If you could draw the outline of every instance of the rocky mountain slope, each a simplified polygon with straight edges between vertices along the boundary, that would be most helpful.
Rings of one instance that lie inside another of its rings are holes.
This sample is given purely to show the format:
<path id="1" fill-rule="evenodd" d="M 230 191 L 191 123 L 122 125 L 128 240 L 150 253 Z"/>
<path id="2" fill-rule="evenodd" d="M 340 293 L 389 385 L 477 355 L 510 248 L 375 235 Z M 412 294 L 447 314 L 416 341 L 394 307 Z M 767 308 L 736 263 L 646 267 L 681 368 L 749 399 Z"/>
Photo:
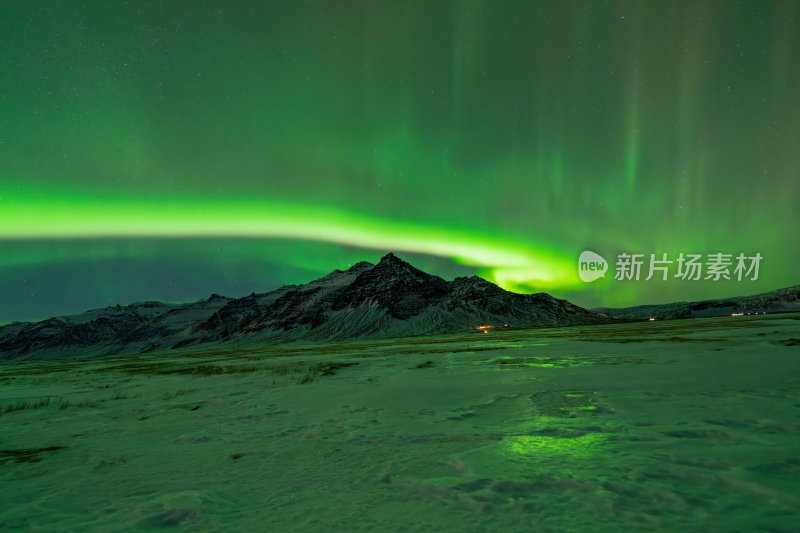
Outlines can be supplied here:
<path id="1" fill-rule="evenodd" d="M 246 346 L 292 342 L 326 342 L 350 339 L 395 337 L 473 331 L 479 326 L 523 328 L 609 322 L 609 316 L 584 309 L 544 293 L 527 295 L 512 293 L 476 276 L 457 278 L 450 282 L 419 270 L 390 253 L 377 264 L 361 262 L 344 271 L 337 270 L 305 285 L 284 286 L 272 292 L 235 299 L 214 295 L 206 299 L 183 305 L 143 302 L 100 309 L 73 316 L 53 318 L 37 323 L 12 323 L 0 328 L 0 359 L 49 359 L 77 356 L 93 356 L 163 351 L 175 349 L 215 347 L 219 345 Z"/>

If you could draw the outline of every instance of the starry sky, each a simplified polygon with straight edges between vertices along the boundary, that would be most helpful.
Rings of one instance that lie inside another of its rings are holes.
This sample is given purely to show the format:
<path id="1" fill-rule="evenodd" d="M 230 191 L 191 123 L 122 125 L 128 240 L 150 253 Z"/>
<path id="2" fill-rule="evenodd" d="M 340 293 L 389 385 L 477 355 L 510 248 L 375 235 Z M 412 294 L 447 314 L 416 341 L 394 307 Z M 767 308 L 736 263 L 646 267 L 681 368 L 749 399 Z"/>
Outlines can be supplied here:
<path id="1" fill-rule="evenodd" d="M 446 278 L 477 274 L 517 292 L 547 292 L 585 306 L 619 306 L 753 294 L 800 283 L 798 233 L 800 194 L 800 3 L 793 1 L 372 1 L 102 1 L 70 2 L 9 0 L 0 4 L 0 321 L 35 319 L 136 300 L 190 301 L 215 293 L 237 296 L 307 281 L 362 260 L 375 261 L 390 250 L 422 269 Z M 589 284 L 578 280 L 578 255 L 593 250 L 612 264 L 619 253 L 762 254 L 758 280 L 614 280 L 612 274 Z"/>

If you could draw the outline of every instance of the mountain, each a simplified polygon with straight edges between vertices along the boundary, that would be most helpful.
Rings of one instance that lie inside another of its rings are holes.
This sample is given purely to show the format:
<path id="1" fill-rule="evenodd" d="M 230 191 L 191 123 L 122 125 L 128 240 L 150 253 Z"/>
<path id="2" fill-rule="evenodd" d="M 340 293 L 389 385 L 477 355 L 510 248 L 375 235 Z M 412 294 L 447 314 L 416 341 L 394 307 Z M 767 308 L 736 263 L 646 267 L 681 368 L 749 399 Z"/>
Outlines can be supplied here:
<path id="1" fill-rule="evenodd" d="M 680 302 L 657 305 L 646 305 L 624 308 L 598 308 L 594 311 L 626 319 L 647 319 L 651 317 L 659 319 L 693 318 L 728 315 L 742 313 L 769 313 L 795 311 L 800 311 L 800 285 L 755 295 L 694 302 Z"/>
<path id="2" fill-rule="evenodd" d="M 273 345 L 290 342 L 326 342 L 353 339 L 398 337 L 473 331 L 479 326 L 522 328 L 599 323 L 611 320 L 609 316 L 584 309 L 544 293 L 526 295 L 509 292 L 477 276 L 457 278 L 450 282 L 419 270 L 389 252 L 377 265 L 362 261 L 345 271 L 337 270 L 308 284 L 285 286 L 271 292 L 234 299 L 217 295 L 189 304 L 167 304 L 159 302 L 143 302 L 94 310 L 78 315 L 52 318 L 36 323 L 17 322 L 0 327 L 0 360 L 21 359 L 46 359 L 138 353 L 197 347 Z"/>

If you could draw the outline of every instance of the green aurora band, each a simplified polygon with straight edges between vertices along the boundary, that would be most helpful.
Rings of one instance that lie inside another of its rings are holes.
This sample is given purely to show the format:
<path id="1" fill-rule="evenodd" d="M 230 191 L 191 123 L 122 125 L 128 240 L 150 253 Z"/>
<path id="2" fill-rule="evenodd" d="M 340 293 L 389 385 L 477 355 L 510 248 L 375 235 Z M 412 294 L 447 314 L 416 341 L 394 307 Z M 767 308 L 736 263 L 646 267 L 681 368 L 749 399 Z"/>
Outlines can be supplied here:
<path id="1" fill-rule="evenodd" d="M 67 192 L 39 191 L 25 198 L 7 192 L 3 196 L 8 205 L 0 214 L 0 239 L 40 239 L 184 237 L 265 237 L 310 240 L 383 250 L 415 252 L 451 258 L 463 264 L 478 267 L 482 276 L 509 289 L 524 287 L 569 287 L 579 284 L 571 255 L 558 253 L 543 246 L 533 247 L 529 242 L 515 242 L 496 236 L 477 236 L 468 232 L 373 217 L 324 206 L 240 200 L 228 206 L 217 201 L 189 202 L 119 199 L 84 195 L 81 201 L 64 201 L 71 195 Z"/>

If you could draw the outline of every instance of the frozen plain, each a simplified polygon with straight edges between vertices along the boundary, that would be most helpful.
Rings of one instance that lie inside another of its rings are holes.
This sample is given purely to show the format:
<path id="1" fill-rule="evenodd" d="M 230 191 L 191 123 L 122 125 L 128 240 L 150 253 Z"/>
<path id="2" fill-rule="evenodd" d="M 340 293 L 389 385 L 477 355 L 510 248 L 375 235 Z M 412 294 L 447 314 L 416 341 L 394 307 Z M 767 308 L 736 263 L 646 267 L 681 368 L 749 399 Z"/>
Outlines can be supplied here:
<path id="1" fill-rule="evenodd" d="M 800 510 L 800 313 L 615 324 L 277 347 L 261 347 L 46 362 L 3 363 L 0 368 L 0 531 L 435 531 L 797 531 Z"/>

